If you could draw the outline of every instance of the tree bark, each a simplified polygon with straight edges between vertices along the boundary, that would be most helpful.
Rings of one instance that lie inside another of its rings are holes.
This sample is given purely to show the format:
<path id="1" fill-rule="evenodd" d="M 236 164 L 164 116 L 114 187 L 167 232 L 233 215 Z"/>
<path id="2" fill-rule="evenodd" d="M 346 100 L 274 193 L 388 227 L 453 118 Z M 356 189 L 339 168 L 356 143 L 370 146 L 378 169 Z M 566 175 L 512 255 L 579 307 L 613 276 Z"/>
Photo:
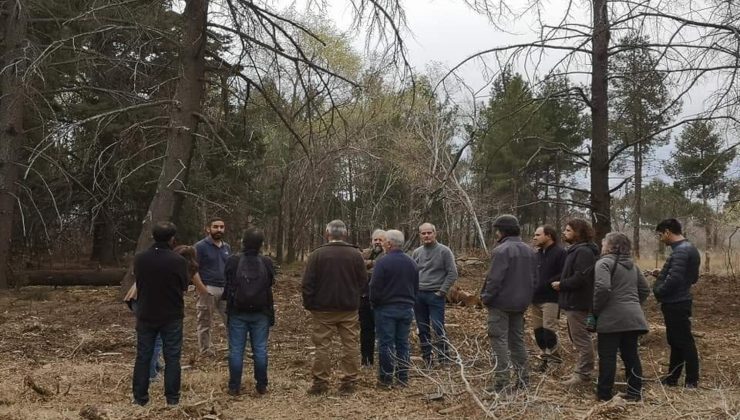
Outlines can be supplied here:
<path id="1" fill-rule="evenodd" d="M 115 286 L 120 285 L 126 271 L 125 269 L 115 268 L 116 269 L 93 270 L 55 270 L 33 271 L 22 272 L 17 275 L 20 280 L 16 286 L 20 287 L 25 286 Z"/>
<path id="2" fill-rule="evenodd" d="M 596 243 L 600 244 L 604 236 L 611 230 L 610 209 L 609 176 L 608 103 L 607 81 L 608 73 L 608 49 L 610 34 L 608 18 L 607 0 L 594 0 L 593 9 L 592 76 L 591 92 L 592 114 L 592 149 L 590 162 L 591 180 L 591 208 L 594 225 Z"/>
<path id="3" fill-rule="evenodd" d="M 0 208 L 0 288 L 8 288 L 10 272 L 9 268 L 11 244 L 17 200 L 19 169 L 17 163 L 21 157 L 21 150 L 26 140 L 26 136 L 23 125 L 25 102 L 25 83 L 22 78 L 25 71 L 28 57 L 23 56 L 27 42 L 28 6 L 25 0 L 5 1 L 0 12 L 4 29 L 4 49 L 1 55 L 6 58 L 0 62 Z"/>
<path id="4" fill-rule="evenodd" d="M 137 252 L 143 251 L 151 242 L 151 228 L 155 222 L 177 219 L 183 197 L 175 191 L 186 189 L 188 173 L 193 150 L 194 140 L 193 133 L 197 130 L 198 120 L 195 114 L 200 111 L 204 92 L 206 35 L 208 0 L 188 0 L 182 15 L 182 37 L 179 56 L 180 75 L 175 92 L 175 103 L 172 107 L 165 159 L 159 177 L 156 191 L 142 223 L 142 228 L 137 243 Z M 133 282 L 132 273 L 129 269 L 122 285 L 124 289 Z"/>
<path id="5" fill-rule="evenodd" d="M 640 258 L 640 238 L 641 216 L 641 201 L 642 179 L 642 150 L 641 143 L 637 143 L 634 147 L 634 199 L 632 219 L 633 229 L 633 251 L 635 258 Z"/>
<path id="6" fill-rule="evenodd" d="M 102 265 L 115 265 L 116 259 L 115 226 L 113 220 L 107 212 L 102 211 L 94 222 L 93 227 L 93 240 L 91 256 L 90 260 L 99 262 Z"/>

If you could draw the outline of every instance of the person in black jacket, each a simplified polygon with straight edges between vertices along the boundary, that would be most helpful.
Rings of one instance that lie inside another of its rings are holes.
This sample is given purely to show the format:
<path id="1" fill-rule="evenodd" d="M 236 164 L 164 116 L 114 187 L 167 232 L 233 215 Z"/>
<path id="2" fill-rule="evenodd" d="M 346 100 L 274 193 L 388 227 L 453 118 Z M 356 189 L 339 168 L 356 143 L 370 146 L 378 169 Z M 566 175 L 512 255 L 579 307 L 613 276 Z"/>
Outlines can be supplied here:
<path id="1" fill-rule="evenodd" d="M 657 277 L 653 290 L 656 299 L 660 302 L 665 321 L 667 340 L 671 350 L 668 374 L 661 381 L 664 385 L 677 386 L 684 364 L 686 368 L 685 387 L 690 388 L 697 388 L 699 378 L 699 359 L 694 339 L 691 330 L 692 296 L 690 290 L 692 285 L 698 281 L 701 260 L 697 248 L 683 237 L 681 223 L 675 219 L 667 219 L 662 221 L 657 225 L 656 232 L 660 241 L 671 246 L 672 250 L 671 254 L 660 271 L 651 273 Z"/>
<path id="2" fill-rule="evenodd" d="M 136 255 L 134 262 L 134 272 L 138 297 L 136 316 L 137 352 L 132 381 L 134 403 L 144 406 L 149 402 L 149 373 L 156 337 L 161 336 L 165 363 L 164 376 L 165 399 L 168 405 L 179 404 L 181 379 L 181 371 L 180 362 L 182 346 L 184 309 L 183 293 L 187 288 L 190 279 L 187 261 L 172 250 L 177 227 L 171 222 L 158 222 L 153 226 L 152 233 L 155 242 L 151 248 Z"/>
<path id="3" fill-rule="evenodd" d="M 261 395 L 267 392 L 268 379 L 267 375 L 268 361 L 268 340 L 270 327 L 274 324 L 274 309 L 272 288 L 274 284 L 275 272 L 272 260 L 259 254 L 264 240 L 264 233 L 258 228 L 248 228 L 244 234 L 242 242 L 243 252 L 232 256 L 227 260 L 224 272 L 226 281 L 222 297 L 227 302 L 226 307 L 229 348 L 229 372 L 228 393 L 233 396 L 240 394 L 244 352 L 247 339 L 251 342 L 254 365 L 254 375 L 256 391 Z M 240 294 L 249 295 L 249 299 L 239 298 L 240 288 L 250 288 L 250 292 Z"/>
<path id="4" fill-rule="evenodd" d="M 493 383 L 486 388 L 487 392 L 497 393 L 505 390 L 510 384 L 509 368 L 513 367 L 516 378 L 515 388 L 527 388 L 529 379 L 528 375 L 527 356 L 524 339 L 524 313 L 531 302 L 537 278 L 537 257 L 533 249 L 521 240 L 518 219 L 512 215 L 501 215 L 495 219 L 493 224 L 498 242 L 492 253 L 491 265 L 481 292 L 481 301 L 488 308 L 487 328 L 495 365 L 493 373 Z"/>
<path id="5" fill-rule="evenodd" d="M 552 288 L 552 283 L 560 280 L 566 256 L 566 251 L 558 242 L 559 235 L 555 228 L 549 225 L 537 227 L 534 234 L 533 243 L 538 249 L 538 282 L 534 292 L 530 312 L 535 340 L 541 352 L 541 363 L 538 370 L 544 373 L 548 367 L 548 363 L 561 363 L 557 330 L 558 326 L 558 292 Z"/>
<path id="6" fill-rule="evenodd" d="M 385 233 L 383 246 L 387 254 L 375 264 L 369 287 L 369 297 L 374 311 L 378 340 L 379 365 L 378 376 L 378 387 L 389 388 L 392 384 L 394 373 L 399 386 L 406 386 L 408 382 L 408 368 L 410 364 L 410 356 L 409 333 L 414 315 L 413 308 L 419 288 L 419 272 L 416 263 L 402 251 L 404 240 L 404 234 L 397 230 L 390 230 Z"/>
<path id="7" fill-rule="evenodd" d="M 594 368 L 595 354 L 591 334 L 586 328 L 586 320 L 592 307 L 593 297 L 593 270 L 599 254 L 598 247 L 592 241 L 595 234 L 590 223 L 582 219 L 575 218 L 568 221 L 563 232 L 563 238 L 569 245 L 560 280 L 552 283 L 552 287 L 559 292 L 559 308 L 565 312 L 570 337 L 578 354 L 576 365 L 573 373 L 562 383 L 567 386 L 571 386 L 589 382 Z"/>

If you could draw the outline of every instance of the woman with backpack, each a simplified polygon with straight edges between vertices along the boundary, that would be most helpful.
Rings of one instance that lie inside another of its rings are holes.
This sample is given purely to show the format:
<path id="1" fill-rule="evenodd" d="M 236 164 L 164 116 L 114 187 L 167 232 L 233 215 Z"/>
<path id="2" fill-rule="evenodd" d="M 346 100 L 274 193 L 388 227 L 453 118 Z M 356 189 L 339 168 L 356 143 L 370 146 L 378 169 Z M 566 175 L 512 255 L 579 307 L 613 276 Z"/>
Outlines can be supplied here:
<path id="1" fill-rule="evenodd" d="M 254 376 L 257 393 L 261 395 L 267 392 L 268 381 L 267 377 L 268 357 L 267 351 L 269 330 L 274 324 L 274 311 L 272 290 L 275 274 L 272 262 L 269 258 L 259 255 L 264 239 L 264 233 L 256 228 L 250 228 L 245 232 L 242 243 L 244 251 L 229 258 L 224 269 L 226 282 L 222 299 L 227 299 L 227 323 L 229 347 L 229 372 L 228 393 L 233 396 L 240 394 L 244 352 L 247 340 L 251 342 L 254 364 Z"/>
<path id="2" fill-rule="evenodd" d="M 596 330 L 598 334 L 599 374 L 597 389 L 597 398 L 601 401 L 611 400 L 615 377 L 617 350 L 624 364 L 628 388 L 626 394 L 619 394 L 625 399 L 632 401 L 641 401 L 642 371 L 638 350 L 638 336 L 648 331 L 648 325 L 641 305 L 648 297 L 650 290 L 642 273 L 634 263 L 631 257 L 631 243 L 627 236 L 618 232 L 611 232 L 602 240 L 602 256 L 596 264 L 593 304 L 593 312 L 596 317 Z"/>

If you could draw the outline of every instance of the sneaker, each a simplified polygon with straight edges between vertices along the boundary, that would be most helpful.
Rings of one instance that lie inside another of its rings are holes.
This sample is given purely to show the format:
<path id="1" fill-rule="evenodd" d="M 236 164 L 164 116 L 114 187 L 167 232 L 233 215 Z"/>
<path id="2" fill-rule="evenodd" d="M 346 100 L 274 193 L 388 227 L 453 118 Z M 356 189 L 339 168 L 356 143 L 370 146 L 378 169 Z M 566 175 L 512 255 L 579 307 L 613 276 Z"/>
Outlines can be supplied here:
<path id="1" fill-rule="evenodd" d="M 257 393 L 260 395 L 265 395 L 268 391 L 267 386 L 265 385 L 257 385 L 256 388 Z"/>
<path id="2" fill-rule="evenodd" d="M 697 389 L 698 387 L 698 383 L 696 382 L 686 382 L 684 386 L 687 389 Z"/>
<path id="3" fill-rule="evenodd" d="M 344 382 L 340 385 L 339 389 L 339 393 L 343 395 L 348 395 L 353 394 L 356 390 L 356 386 L 354 382 Z"/>
<path id="4" fill-rule="evenodd" d="M 567 379 L 561 382 L 561 384 L 568 387 L 581 385 L 586 384 L 590 382 L 590 377 L 576 373 L 574 373 Z"/>
<path id="5" fill-rule="evenodd" d="M 235 397 L 239 395 L 240 391 L 237 389 L 229 389 L 227 393 L 228 393 L 228 395 Z"/>
<path id="6" fill-rule="evenodd" d="M 308 389 L 307 394 L 315 396 L 324 394 L 328 392 L 328 387 L 325 383 L 319 382 L 314 382 L 312 386 Z"/>

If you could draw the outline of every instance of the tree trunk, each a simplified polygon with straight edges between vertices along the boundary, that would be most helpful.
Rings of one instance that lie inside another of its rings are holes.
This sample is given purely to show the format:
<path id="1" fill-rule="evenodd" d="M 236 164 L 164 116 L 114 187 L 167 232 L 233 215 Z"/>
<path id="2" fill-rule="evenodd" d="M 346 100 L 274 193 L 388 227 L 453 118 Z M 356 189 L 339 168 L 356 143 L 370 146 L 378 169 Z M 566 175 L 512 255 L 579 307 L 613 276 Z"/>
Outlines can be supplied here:
<path id="1" fill-rule="evenodd" d="M 181 72 L 177 85 L 174 99 L 176 103 L 172 106 L 166 152 L 156 191 L 142 223 L 142 228 L 137 243 L 137 252 L 143 251 L 151 242 L 151 228 L 155 222 L 177 219 L 182 200 L 182 196 L 176 192 L 187 188 L 187 176 L 192 155 L 194 142 L 193 134 L 197 130 L 198 120 L 195 114 L 200 111 L 204 91 L 206 34 L 208 0 L 188 0 L 182 15 L 182 37 L 179 55 L 179 68 Z M 130 269 L 122 285 L 124 289 L 133 282 Z"/>
<path id="2" fill-rule="evenodd" d="M 608 148 L 609 144 L 608 131 L 608 94 L 607 90 L 608 62 L 608 49 L 610 33 L 608 18 L 607 0 L 594 0 L 593 9 L 594 17 L 592 51 L 592 83 L 591 87 L 592 119 L 592 149 L 590 162 L 591 180 L 591 208 L 594 225 L 596 243 L 600 244 L 602 239 L 611 229 L 610 208 Z"/>
<path id="3" fill-rule="evenodd" d="M 561 191 L 560 184 L 561 180 L 560 161 L 560 152 L 559 149 L 556 153 L 555 168 L 555 203 L 555 220 L 553 224 L 556 229 L 560 229 L 562 216 L 561 213 Z"/>
<path id="4" fill-rule="evenodd" d="M 93 227 L 93 239 L 92 250 L 90 260 L 99 262 L 102 265 L 112 265 L 116 263 L 115 225 L 110 215 L 102 211 L 94 222 Z"/>
<path id="5" fill-rule="evenodd" d="M 640 237 L 641 215 L 641 201 L 642 179 L 642 150 L 641 143 L 637 143 L 634 147 L 634 199 L 632 219 L 633 229 L 633 251 L 635 258 L 640 258 Z"/>
<path id="6" fill-rule="evenodd" d="M 290 264 L 296 260 L 296 247 L 295 240 L 296 238 L 295 231 L 297 228 L 297 223 L 295 222 L 296 212 L 293 207 L 293 205 L 289 205 L 287 241 L 287 248 L 286 263 Z"/>
<path id="7" fill-rule="evenodd" d="M 27 139 L 23 125 L 25 102 L 25 83 L 22 78 L 26 68 L 27 57 L 23 57 L 27 42 L 28 6 L 24 0 L 17 1 L 5 1 L 0 14 L 4 29 L 4 48 L 1 53 L 5 59 L 0 62 L 0 228 L 0 288 L 8 288 L 10 272 L 9 268 L 11 243 L 15 218 L 19 173 L 18 162 L 21 156 L 21 149 Z"/>
<path id="8" fill-rule="evenodd" d="M 114 269 L 92 270 L 55 270 L 33 271 L 22 272 L 18 274 L 19 282 L 15 285 L 19 287 L 26 286 L 115 286 L 120 285 L 126 271 L 125 269 L 115 268 Z"/>

